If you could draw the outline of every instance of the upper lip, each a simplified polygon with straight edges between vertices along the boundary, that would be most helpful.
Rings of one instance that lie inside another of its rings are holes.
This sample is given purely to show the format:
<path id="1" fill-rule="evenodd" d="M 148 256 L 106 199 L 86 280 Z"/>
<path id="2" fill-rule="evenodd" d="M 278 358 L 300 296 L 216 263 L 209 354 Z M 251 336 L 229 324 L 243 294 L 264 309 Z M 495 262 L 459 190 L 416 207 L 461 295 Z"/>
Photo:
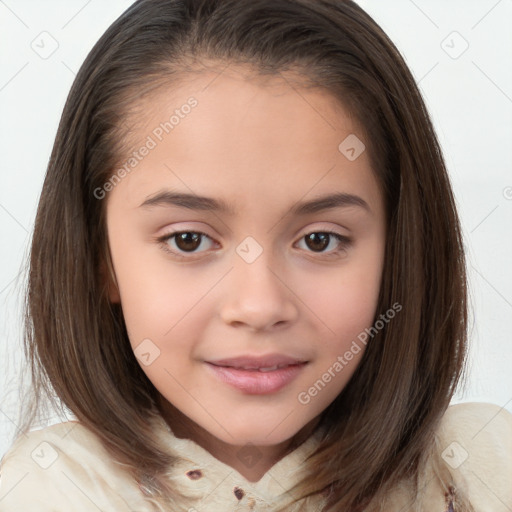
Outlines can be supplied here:
<path id="1" fill-rule="evenodd" d="M 242 356 L 230 358 L 206 361 L 217 366 L 220 366 L 249 369 L 268 368 L 278 366 L 284 366 L 304 363 L 308 361 L 304 359 L 280 354 L 269 354 L 271 355 L 259 356 Z"/>

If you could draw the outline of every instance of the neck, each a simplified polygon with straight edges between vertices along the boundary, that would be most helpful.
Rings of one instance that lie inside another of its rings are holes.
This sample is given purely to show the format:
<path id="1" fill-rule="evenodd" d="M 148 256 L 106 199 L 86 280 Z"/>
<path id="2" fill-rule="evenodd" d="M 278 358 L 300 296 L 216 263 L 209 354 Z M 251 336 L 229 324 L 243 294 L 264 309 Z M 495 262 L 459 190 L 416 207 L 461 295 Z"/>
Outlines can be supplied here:
<path id="1" fill-rule="evenodd" d="M 179 438 L 192 440 L 220 461 L 228 465 L 237 471 L 250 482 L 258 482 L 268 470 L 282 458 L 303 443 L 313 432 L 319 421 L 319 418 L 315 418 L 292 437 L 276 445 L 251 447 L 257 455 L 259 460 L 254 464 L 245 464 L 241 455 L 247 447 L 229 444 L 220 440 L 198 425 L 171 404 L 164 398 L 160 396 L 159 410 L 175 436 Z M 252 455 L 247 452 L 248 458 Z"/>

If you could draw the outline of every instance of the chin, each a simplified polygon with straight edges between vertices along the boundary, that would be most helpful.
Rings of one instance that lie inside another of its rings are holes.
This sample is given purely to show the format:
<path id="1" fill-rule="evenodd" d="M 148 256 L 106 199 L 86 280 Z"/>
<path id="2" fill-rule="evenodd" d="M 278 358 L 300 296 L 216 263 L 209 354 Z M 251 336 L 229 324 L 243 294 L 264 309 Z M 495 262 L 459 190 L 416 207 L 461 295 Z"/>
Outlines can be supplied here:
<path id="1" fill-rule="evenodd" d="M 222 441 L 228 444 L 236 446 L 244 446 L 248 444 L 259 446 L 273 446 L 285 442 L 297 434 L 306 425 L 303 423 L 292 426 L 282 422 L 282 418 L 272 423 L 248 421 L 235 425 L 231 425 L 226 431 L 217 425 L 213 431 L 209 429 L 209 432 Z M 271 427 L 268 425 L 279 425 L 276 427 Z"/>

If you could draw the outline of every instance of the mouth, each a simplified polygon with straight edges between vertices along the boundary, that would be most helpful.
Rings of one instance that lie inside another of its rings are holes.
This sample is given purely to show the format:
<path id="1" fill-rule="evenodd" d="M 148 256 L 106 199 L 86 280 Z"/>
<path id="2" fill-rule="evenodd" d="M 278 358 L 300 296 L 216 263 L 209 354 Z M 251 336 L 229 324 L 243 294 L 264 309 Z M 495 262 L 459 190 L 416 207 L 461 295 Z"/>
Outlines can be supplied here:
<path id="1" fill-rule="evenodd" d="M 280 354 L 271 354 L 264 356 L 241 356 L 233 358 L 208 361 L 212 365 L 251 371 L 261 371 L 265 372 L 272 371 L 290 366 L 307 363 L 306 360 Z"/>
<path id="2" fill-rule="evenodd" d="M 241 366 L 221 365 L 210 363 L 210 364 L 224 368 L 231 368 L 236 370 L 240 370 L 260 372 L 271 372 L 279 369 L 286 368 L 300 364 L 304 364 L 306 363 L 284 364 L 265 367 L 257 367 Z"/>
<path id="3" fill-rule="evenodd" d="M 303 360 L 281 355 L 273 355 L 264 357 L 243 357 L 212 361 L 205 361 L 207 366 L 219 380 L 235 388 L 248 394 L 266 394 L 276 392 L 288 385 L 297 377 L 309 361 Z"/>

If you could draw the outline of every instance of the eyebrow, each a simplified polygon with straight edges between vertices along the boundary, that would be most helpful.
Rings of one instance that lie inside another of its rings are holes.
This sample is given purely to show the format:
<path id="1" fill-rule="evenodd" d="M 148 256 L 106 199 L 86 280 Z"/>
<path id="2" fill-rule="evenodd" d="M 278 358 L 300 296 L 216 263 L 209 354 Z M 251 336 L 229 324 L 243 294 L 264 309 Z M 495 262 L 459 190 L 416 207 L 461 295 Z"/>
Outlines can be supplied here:
<path id="1" fill-rule="evenodd" d="M 149 197 L 138 207 L 147 208 L 167 206 L 175 206 L 192 210 L 214 212 L 222 213 L 231 216 L 235 215 L 235 208 L 224 200 L 217 199 L 193 194 L 165 190 Z M 367 202 L 357 195 L 340 192 L 324 195 L 308 201 L 299 202 L 292 206 L 289 212 L 293 215 L 305 215 L 336 208 L 351 207 L 355 206 L 360 207 L 370 212 L 371 210 Z"/>

